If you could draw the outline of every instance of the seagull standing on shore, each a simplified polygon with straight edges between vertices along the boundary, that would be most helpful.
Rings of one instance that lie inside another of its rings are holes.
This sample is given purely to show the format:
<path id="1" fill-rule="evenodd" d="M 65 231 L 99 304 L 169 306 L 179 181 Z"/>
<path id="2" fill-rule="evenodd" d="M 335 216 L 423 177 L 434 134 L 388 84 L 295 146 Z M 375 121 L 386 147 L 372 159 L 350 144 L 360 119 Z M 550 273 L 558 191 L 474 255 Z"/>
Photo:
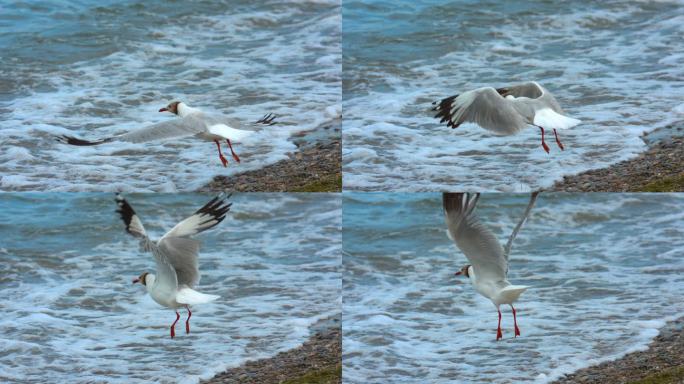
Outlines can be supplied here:
<path id="1" fill-rule="evenodd" d="M 194 136 L 202 140 L 215 142 L 221 162 L 225 168 L 228 162 L 221 152 L 220 141 L 225 140 L 235 161 L 239 163 L 240 159 L 233 149 L 232 144 L 240 141 L 252 134 L 259 125 L 275 125 L 275 115 L 269 113 L 259 120 L 250 124 L 250 127 L 243 127 L 236 121 L 228 119 L 222 116 L 215 116 L 207 114 L 196 108 L 192 108 L 182 102 L 174 101 L 159 110 L 159 112 L 170 112 L 180 117 L 180 119 L 169 120 L 148 126 L 125 134 L 93 141 L 89 141 L 66 135 L 59 136 L 57 140 L 67 144 L 79 146 L 92 146 L 114 141 L 120 141 L 137 143 L 170 138 L 176 138 L 190 136 Z"/>
<path id="2" fill-rule="evenodd" d="M 125 223 L 127 232 L 140 239 L 141 249 L 151 252 L 156 262 L 156 274 L 144 272 L 137 278 L 133 279 L 133 283 L 139 283 L 145 286 L 150 295 L 158 304 L 175 310 L 176 318 L 170 328 L 170 337 L 175 338 L 175 326 L 181 316 L 176 309 L 183 307 L 187 308 L 188 314 L 186 322 L 186 333 L 190 332 L 191 305 L 203 304 L 217 299 L 220 296 L 204 294 L 192 289 L 199 281 L 198 257 L 200 242 L 189 237 L 215 226 L 224 219 L 232 204 L 226 202 L 230 195 L 221 194 L 213 199 L 189 217 L 177 224 L 160 239 L 155 242 L 148 237 L 141 221 L 128 202 L 117 193 L 116 201 L 119 208 L 117 211 Z"/>
<path id="3" fill-rule="evenodd" d="M 531 197 L 530 202 L 522 218 L 512 233 L 504 249 L 495 236 L 489 229 L 479 222 L 474 213 L 480 194 L 456 193 L 443 193 L 443 206 L 448 229 L 447 233 L 470 262 L 454 274 L 467 276 L 477 292 L 491 300 L 498 310 L 498 316 L 497 341 L 502 338 L 500 304 L 507 304 L 511 306 L 514 320 L 515 337 L 520 336 L 520 331 L 517 324 L 516 311 L 513 304 L 528 287 L 510 284 L 507 279 L 508 267 L 508 257 L 513 241 L 529 214 L 536 200 L 538 192 L 534 192 Z"/>
<path id="4" fill-rule="evenodd" d="M 557 130 L 569 129 L 581 123 L 581 121 L 564 115 L 564 111 L 551 93 L 536 82 L 528 82 L 522 84 L 501 88 L 484 87 L 469 91 L 434 102 L 433 111 L 438 111 L 434 118 L 441 118 L 440 123 L 447 122 L 448 127 L 456 128 L 465 122 L 472 122 L 499 135 L 512 135 L 520 131 L 528 125 L 537 126 L 541 131 L 541 140 L 543 149 L 549 154 L 549 148 L 544 139 L 545 129 L 553 129 L 554 134 L 558 148 L 565 150 L 557 134 Z"/>

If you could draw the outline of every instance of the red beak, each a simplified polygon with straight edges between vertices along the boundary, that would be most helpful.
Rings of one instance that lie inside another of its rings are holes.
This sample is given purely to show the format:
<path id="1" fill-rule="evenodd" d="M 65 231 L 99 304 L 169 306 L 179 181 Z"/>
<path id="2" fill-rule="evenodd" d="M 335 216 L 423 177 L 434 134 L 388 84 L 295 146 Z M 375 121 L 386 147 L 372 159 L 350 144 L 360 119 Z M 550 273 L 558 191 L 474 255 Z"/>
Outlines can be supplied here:
<path id="1" fill-rule="evenodd" d="M 462 271 L 459 271 L 457 272 L 453 275 L 458 276 L 462 274 Z"/>
<path id="2" fill-rule="evenodd" d="M 168 108 L 164 107 L 160 109 L 159 108 L 159 112 L 163 112 L 168 111 Z"/>
<path id="3" fill-rule="evenodd" d="M 141 282 L 140 281 L 140 279 L 138 278 L 134 278 L 132 281 L 133 284 Z"/>

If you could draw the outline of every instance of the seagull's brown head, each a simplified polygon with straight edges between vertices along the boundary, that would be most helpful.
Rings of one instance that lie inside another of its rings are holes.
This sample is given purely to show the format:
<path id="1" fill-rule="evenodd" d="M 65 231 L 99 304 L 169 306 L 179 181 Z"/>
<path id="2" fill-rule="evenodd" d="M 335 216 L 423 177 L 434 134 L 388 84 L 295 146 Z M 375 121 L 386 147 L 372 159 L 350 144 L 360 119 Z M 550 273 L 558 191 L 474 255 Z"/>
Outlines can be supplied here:
<path id="1" fill-rule="evenodd" d="M 148 272 L 144 272 L 138 277 L 133 279 L 132 282 L 134 284 L 139 283 L 143 285 L 147 285 L 147 282 L 146 282 L 148 274 L 149 274 Z"/>
<path id="2" fill-rule="evenodd" d="M 174 101 L 170 103 L 167 106 L 160 109 L 159 112 L 167 112 L 167 111 L 175 114 L 178 115 L 178 105 L 181 103 L 178 101 Z"/>
<path id="3" fill-rule="evenodd" d="M 459 271 L 455 273 L 455 276 L 463 275 L 470 278 L 468 270 L 471 265 L 467 264 L 468 265 L 463 266 Z"/>

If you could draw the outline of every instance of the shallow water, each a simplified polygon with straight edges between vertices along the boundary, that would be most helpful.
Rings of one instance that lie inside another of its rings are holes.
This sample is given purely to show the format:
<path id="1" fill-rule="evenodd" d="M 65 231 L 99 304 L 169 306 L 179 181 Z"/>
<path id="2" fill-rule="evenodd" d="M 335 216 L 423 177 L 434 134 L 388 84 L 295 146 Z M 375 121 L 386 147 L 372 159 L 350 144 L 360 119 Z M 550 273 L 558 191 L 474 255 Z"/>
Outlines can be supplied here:
<path id="1" fill-rule="evenodd" d="M 48 0 L 27 2 L 14 1 L 0 5 L 0 128 L 0 190 L 135 191 L 194 191 L 216 175 L 227 175 L 260 168 L 286 158 L 286 153 L 296 150 L 290 135 L 337 123 L 341 112 L 341 17 L 338 1 L 285 1 L 255 3 L 248 1 L 70 1 Z M 276 113 L 279 123 L 235 147 L 243 163 L 222 168 L 214 144 L 192 138 L 140 144 L 114 143 L 93 147 L 75 147 L 55 142 L 55 135 L 68 134 L 91 140 L 123 133 L 174 117 L 156 112 L 172 100 L 182 100 L 191 105 L 245 122 L 255 121 L 267 113 Z"/>
<path id="2" fill-rule="evenodd" d="M 450 1 L 346 1 L 343 7 L 343 86 L 344 98 L 343 149 L 344 188 L 352 190 L 422 191 L 451 190 L 456 185 L 461 189 L 485 191 L 527 191 L 549 186 L 564 175 L 606 166 L 634 156 L 647 148 L 639 135 L 660 128 L 683 129 L 684 46 L 680 42 L 684 33 L 684 7 L 680 1 L 639 2 L 623 0 L 597 2 L 565 1 L 539 1 L 519 2 L 462 0 Z M 562 152 L 550 138 L 551 153 L 547 155 L 541 148 L 539 130 L 531 127 L 514 136 L 496 136 L 470 123 L 453 130 L 438 122 L 430 108 L 433 101 L 482 86 L 504 86 L 528 80 L 537 80 L 553 93 L 569 115 L 582 120 L 584 124 L 559 133 L 566 150 Z"/>
<path id="3" fill-rule="evenodd" d="M 0 194 L 0 261 L 3 266 L 0 282 L 2 318 L 0 322 L 0 382 L 87 382 L 130 383 L 192 383 L 250 359 L 272 356 L 283 350 L 294 348 L 308 339 L 310 326 L 319 320 L 339 313 L 341 302 L 341 204 L 339 194 L 241 194 L 232 196 L 233 207 L 224 222 L 196 237 L 202 241 L 199 260 L 202 277 L 198 291 L 222 296 L 216 302 L 194 307 L 190 335 L 183 332 L 186 313 L 182 310 L 175 340 L 169 338 L 169 327 L 175 318 L 174 313 L 154 302 L 140 285 L 132 285 L 130 280 L 145 271 L 154 272 L 153 256 L 139 251 L 137 240 L 125 232 L 111 194 Z M 169 195 L 132 194 L 126 196 L 139 215 L 151 237 L 155 239 L 210 200 L 211 195 L 187 194 Z"/>
<path id="4" fill-rule="evenodd" d="M 385 382 L 400 383 L 456 381 L 460 383 L 492 382 L 497 383 L 548 382 L 562 374 L 645 347 L 668 319 L 684 315 L 681 293 L 684 289 L 684 196 L 677 194 L 541 194 L 529 219 L 517 237 L 511 252 L 509 280 L 514 284 L 531 286 L 516 304 L 521 337 L 514 339 L 511 309 L 502 307 L 503 341 L 496 342 L 497 311 L 489 300 L 479 295 L 465 279 L 452 276 L 467 260 L 447 237 L 439 194 L 371 194 L 345 193 L 343 220 L 344 307 L 343 312 L 344 378 L 347 383 Z M 483 223 L 490 227 L 504 244 L 527 204 L 528 195 L 482 195 L 477 212 Z"/>

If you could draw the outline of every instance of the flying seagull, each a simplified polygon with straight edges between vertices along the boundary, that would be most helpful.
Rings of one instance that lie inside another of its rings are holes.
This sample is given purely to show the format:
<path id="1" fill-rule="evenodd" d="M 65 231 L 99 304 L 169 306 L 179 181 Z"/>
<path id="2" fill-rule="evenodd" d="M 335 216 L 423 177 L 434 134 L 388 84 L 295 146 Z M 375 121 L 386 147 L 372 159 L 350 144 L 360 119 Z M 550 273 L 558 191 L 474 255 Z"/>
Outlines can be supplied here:
<path id="1" fill-rule="evenodd" d="M 236 121 L 220 116 L 209 115 L 196 108 L 192 108 L 183 102 L 175 101 L 158 110 L 161 112 L 170 112 L 180 117 L 180 119 L 169 120 L 151 125 L 125 134 L 92 141 L 85 140 L 70 136 L 64 135 L 57 137 L 57 141 L 78 146 L 91 146 L 116 141 L 120 141 L 136 143 L 172 138 L 193 136 L 205 141 L 213 141 L 217 146 L 219 157 L 224 167 L 229 163 L 221 151 L 220 141 L 226 140 L 234 160 L 239 163 L 240 159 L 233 149 L 232 144 L 240 141 L 251 134 L 260 126 L 268 126 L 276 124 L 274 115 L 270 113 L 259 120 L 244 127 Z"/>
<path id="2" fill-rule="evenodd" d="M 564 115 L 564 112 L 552 94 L 536 82 L 527 82 L 503 88 L 484 87 L 469 91 L 434 102 L 432 111 L 438 111 L 434 118 L 441 118 L 440 123 L 447 122 L 447 126 L 455 128 L 465 122 L 472 122 L 488 130 L 500 135 L 511 135 L 520 131 L 528 125 L 532 125 L 541 129 L 542 148 L 549 154 L 549 148 L 544 139 L 545 129 L 553 129 L 556 142 L 560 149 L 565 150 L 557 134 L 557 129 L 569 129 L 581 123 L 581 121 Z"/>
<path id="3" fill-rule="evenodd" d="M 496 340 L 502 339 L 500 304 L 507 304 L 511 306 L 514 319 L 515 337 L 520 336 L 520 331 L 517 324 L 516 311 L 513 304 L 528 287 L 519 285 L 513 285 L 507 280 L 508 266 L 508 258 L 512 244 L 518 232 L 528 217 L 537 197 L 538 192 L 534 192 L 522 218 L 512 233 L 504 249 L 495 236 L 487 227 L 480 223 L 474 213 L 479 197 L 479 193 L 474 195 L 466 193 L 443 193 L 443 205 L 448 229 L 447 234 L 466 257 L 470 263 L 462 267 L 455 275 L 465 275 L 478 293 L 490 299 L 497 309 L 499 316 Z"/>
<path id="4" fill-rule="evenodd" d="M 190 332 L 189 320 L 192 314 L 189 306 L 199 304 L 204 304 L 219 298 L 219 296 L 204 294 L 193 289 L 200 279 L 198 264 L 198 255 L 200 242 L 189 237 L 215 226 L 224 219 L 232 204 L 227 202 L 230 195 L 221 194 L 210 201 L 191 216 L 180 222 L 157 241 L 152 241 L 148 236 L 139 218 L 131 206 L 121 195 L 117 194 L 116 199 L 118 207 L 118 212 L 125 223 L 127 232 L 140 239 L 141 249 L 152 253 L 156 263 L 156 275 L 145 272 L 133 280 L 134 284 L 139 283 L 145 286 L 150 295 L 158 304 L 176 310 L 176 319 L 170 327 L 170 337 L 175 338 L 175 326 L 180 317 L 177 309 L 183 307 L 187 308 L 188 314 L 186 322 L 186 333 Z"/>

